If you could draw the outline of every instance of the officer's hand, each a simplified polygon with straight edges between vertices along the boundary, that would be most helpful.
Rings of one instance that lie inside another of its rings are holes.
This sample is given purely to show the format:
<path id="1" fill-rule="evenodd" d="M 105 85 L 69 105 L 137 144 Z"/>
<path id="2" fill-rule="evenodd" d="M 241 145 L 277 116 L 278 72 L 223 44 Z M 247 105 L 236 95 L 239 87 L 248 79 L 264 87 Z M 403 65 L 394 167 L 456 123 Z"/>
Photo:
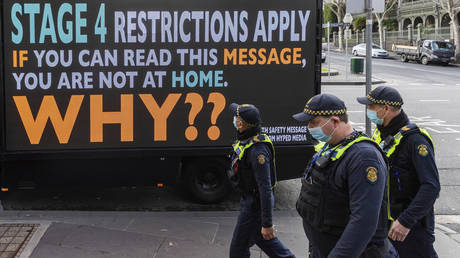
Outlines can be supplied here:
<path id="1" fill-rule="evenodd" d="M 270 240 L 274 238 L 275 238 L 275 233 L 274 233 L 275 231 L 273 226 L 269 228 L 262 227 L 261 233 L 264 239 L 266 240 Z"/>
<path id="2" fill-rule="evenodd" d="M 395 220 L 393 224 L 388 235 L 390 239 L 394 240 L 395 241 L 404 241 L 407 235 L 409 234 L 410 230 L 411 229 L 407 228 L 400 224 L 398 220 Z"/>

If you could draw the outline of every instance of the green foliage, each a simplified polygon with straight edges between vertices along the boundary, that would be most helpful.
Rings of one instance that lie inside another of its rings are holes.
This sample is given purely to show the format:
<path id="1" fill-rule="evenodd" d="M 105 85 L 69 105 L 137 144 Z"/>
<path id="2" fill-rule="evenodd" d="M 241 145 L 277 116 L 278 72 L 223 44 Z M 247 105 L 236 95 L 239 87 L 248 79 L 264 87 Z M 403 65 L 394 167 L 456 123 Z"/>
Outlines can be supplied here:
<path id="1" fill-rule="evenodd" d="M 330 22 L 332 23 L 336 23 L 337 21 L 337 17 L 331 9 L 332 7 L 333 9 L 333 5 L 329 3 L 324 5 L 323 15 L 324 23 Z"/>
<path id="2" fill-rule="evenodd" d="M 328 3 L 330 4 L 325 4 L 323 10 L 323 21 L 325 24 L 329 22 L 332 23 L 336 23 L 337 21 L 337 17 L 333 11 L 332 12 L 331 8 L 334 8 L 332 4 Z M 327 38 L 327 29 L 324 29 L 323 32 L 323 37 L 326 38 Z M 332 39 L 332 35 L 335 28 L 330 30 L 330 36 Z"/>
<path id="3" fill-rule="evenodd" d="M 353 28 L 356 32 L 356 30 L 361 30 L 365 28 L 366 26 L 366 17 L 358 17 L 353 20 Z"/>
<path id="4" fill-rule="evenodd" d="M 398 26 L 398 21 L 395 19 L 387 19 L 383 20 L 383 26 L 387 28 L 388 31 L 395 31 L 399 29 Z"/>

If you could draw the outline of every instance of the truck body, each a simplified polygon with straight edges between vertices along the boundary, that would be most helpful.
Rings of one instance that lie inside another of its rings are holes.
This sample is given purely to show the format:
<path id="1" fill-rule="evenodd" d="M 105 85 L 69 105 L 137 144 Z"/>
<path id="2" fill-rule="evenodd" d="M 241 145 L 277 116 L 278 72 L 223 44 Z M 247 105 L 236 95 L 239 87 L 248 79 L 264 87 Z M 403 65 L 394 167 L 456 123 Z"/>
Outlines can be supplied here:
<path id="1" fill-rule="evenodd" d="M 401 62 L 407 62 L 410 60 L 418 61 L 425 65 L 431 62 L 434 63 L 439 63 L 447 65 L 451 62 L 455 62 L 455 45 L 449 42 L 432 40 L 420 40 L 417 44 L 417 46 L 393 45 L 393 51 L 400 56 Z"/>
<path id="2" fill-rule="evenodd" d="M 254 104 L 259 108 L 263 120 L 262 131 L 270 136 L 275 145 L 278 180 L 292 179 L 300 176 L 314 150 L 306 125 L 295 121 L 291 116 L 302 109 L 309 98 L 320 92 L 322 1 L 290 1 L 280 6 L 279 1 L 255 1 L 231 0 L 219 1 L 147 0 L 81 1 L 77 2 L 4 0 L 1 6 L 1 83 L 1 169 L 0 186 L 4 193 L 24 186 L 45 187 L 60 185 L 157 185 L 183 181 L 195 197 L 204 202 L 218 202 L 228 191 L 227 171 L 230 166 L 229 157 L 236 134 L 228 108 L 232 102 Z"/>

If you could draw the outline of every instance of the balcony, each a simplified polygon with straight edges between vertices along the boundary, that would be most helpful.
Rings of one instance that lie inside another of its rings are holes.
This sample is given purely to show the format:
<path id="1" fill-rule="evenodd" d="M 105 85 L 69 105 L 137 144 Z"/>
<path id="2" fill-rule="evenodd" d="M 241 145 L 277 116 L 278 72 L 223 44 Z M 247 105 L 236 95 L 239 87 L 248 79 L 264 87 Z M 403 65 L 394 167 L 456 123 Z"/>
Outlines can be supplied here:
<path id="1" fill-rule="evenodd" d="M 421 0 L 413 1 L 409 0 L 402 3 L 401 4 L 399 12 L 399 16 L 402 17 L 409 17 L 427 15 L 432 15 L 436 13 L 436 7 L 435 3 L 431 0 Z M 441 11 L 440 8 L 439 6 L 438 10 Z"/>

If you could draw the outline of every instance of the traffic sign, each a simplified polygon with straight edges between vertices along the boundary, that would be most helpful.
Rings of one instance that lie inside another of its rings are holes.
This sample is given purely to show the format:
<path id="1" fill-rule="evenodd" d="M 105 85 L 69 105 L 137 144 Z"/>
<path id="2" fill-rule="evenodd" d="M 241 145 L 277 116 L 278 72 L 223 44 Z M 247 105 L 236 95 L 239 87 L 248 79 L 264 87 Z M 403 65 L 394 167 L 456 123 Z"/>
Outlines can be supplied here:
<path id="1" fill-rule="evenodd" d="M 346 23 L 351 24 L 353 20 L 353 18 L 351 14 L 349 13 L 347 13 L 343 19 L 343 22 Z"/>

